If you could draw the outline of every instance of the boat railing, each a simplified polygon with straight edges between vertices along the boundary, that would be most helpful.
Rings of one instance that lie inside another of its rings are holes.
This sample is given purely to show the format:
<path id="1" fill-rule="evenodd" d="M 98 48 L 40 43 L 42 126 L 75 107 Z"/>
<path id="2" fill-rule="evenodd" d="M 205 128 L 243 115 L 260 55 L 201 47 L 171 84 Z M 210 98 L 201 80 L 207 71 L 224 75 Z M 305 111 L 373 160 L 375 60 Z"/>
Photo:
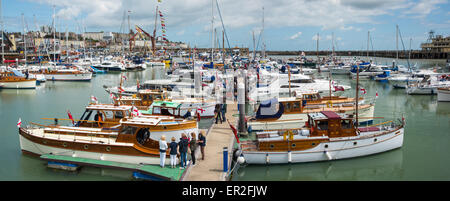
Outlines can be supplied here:
<path id="1" fill-rule="evenodd" d="M 111 144 L 111 138 L 116 138 L 117 135 L 112 134 L 114 131 L 120 131 L 116 128 L 112 127 L 98 127 L 102 130 L 99 131 L 86 129 L 87 130 L 74 129 L 79 127 L 70 128 L 70 126 L 66 127 L 60 127 L 56 124 L 45 125 L 32 122 L 30 124 L 43 128 L 58 129 L 62 130 L 56 130 L 52 134 L 58 136 L 57 140 L 61 140 L 61 136 L 73 135 L 73 140 L 76 141 L 96 142 L 101 143 Z M 76 121 L 83 121 L 95 123 L 112 123 L 117 124 L 117 122 L 89 121 L 91 120 L 73 120 Z M 73 121 L 70 119 L 56 119 L 58 120 Z M 56 118 L 41 118 L 44 119 L 49 120 L 49 119 L 53 120 Z M 107 142 L 98 139 L 98 138 L 107 139 Z M 84 127 L 87 128 L 94 128 L 93 123 L 91 127 Z M 43 137 L 45 137 L 45 130 L 43 133 Z M 94 140 L 95 137 L 98 140 Z M 86 139 L 88 136 L 89 140 Z M 36 128 L 35 126 L 31 128 Z M 111 134 L 106 134 L 110 132 Z M 82 132 L 83 134 L 79 133 Z"/>

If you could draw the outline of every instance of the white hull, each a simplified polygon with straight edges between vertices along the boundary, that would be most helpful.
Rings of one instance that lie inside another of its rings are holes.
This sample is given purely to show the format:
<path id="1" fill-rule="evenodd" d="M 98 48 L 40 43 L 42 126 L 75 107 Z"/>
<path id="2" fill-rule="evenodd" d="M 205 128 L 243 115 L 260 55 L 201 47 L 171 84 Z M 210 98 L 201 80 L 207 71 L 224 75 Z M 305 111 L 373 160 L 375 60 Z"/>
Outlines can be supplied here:
<path id="1" fill-rule="evenodd" d="M 407 87 L 406 89 L 406 93 L 410 95 L 433 95 L 437 94 L 437 88 L 435 87 Z"/>
<path id="2" fill-rule="evenodd" d="M 332 74 L 346 75 L 350 74 L 350 68 L 332 68 L 331 71 Z"/>
<path id="3" fill-rule="evenodd" d="M 438 101 L 444 101 L 442 102 L 450 101 L 450 90 L 446 89 L 448 90 L 438 89 L 437 92 L 437 97 Z"/>
<path id="4" fill-rule="evenodd" d="M 27 80 L 29 81 L 13 82 L 0 82 L 0 84 L 1 88 L 6 89 L 35 89 L 36 87 L 36 80 Z"/>
<path id="5" fill-rule="evenodd" d="M 322 143 L 319 144 L 315 147 L 307 150 L 287 152 L 271 152 L 243 151 L 243 155 L 247 164 L 275 164 L 296 163 L 309 162 L 333 160 L 351 158 L 370 155 L 392 150 L 401 147 L 403 143 L 403 139 L 404 129 L 402 128 L 397 131 L 381 135 L 374 135 L 375 133 L 371 132 L 355 137 L 340 138 L 339 140 L 330 139 L 330 142 Z M 328 144 L 327 148 L 324 147 Z"/>
<path id="6" fill-rule="evenodd" d="M 45 79 L 51 81 L 88 81 L 92 79 L 92 73 L 84 73 L 82 74 L 45 74 Z"/>
<path id="7" fill-rule="evenodd" d="M 285 114 L 280 117 L 277 121 L 268 121 L 266 122 L 262 121 L 252 122 L 248 122 L 248 126 L 249 125 L 253 131 L 266 130 L 271 130 L 294 129 L 299 129 L 303 127 L 308 118 L 306 113 L 299 114 Z M 361 110 L 358 111 L 359 120 L 359 124 L 367 124 L 365 123 L 371 124 L 373 121 L 373 119 L 369 119 L 370 117 L 374 117 L 374 106 L 372 106 L 367 109 Z M 350 110 L 344 114 L 353 114 L 355 110 Z"/>

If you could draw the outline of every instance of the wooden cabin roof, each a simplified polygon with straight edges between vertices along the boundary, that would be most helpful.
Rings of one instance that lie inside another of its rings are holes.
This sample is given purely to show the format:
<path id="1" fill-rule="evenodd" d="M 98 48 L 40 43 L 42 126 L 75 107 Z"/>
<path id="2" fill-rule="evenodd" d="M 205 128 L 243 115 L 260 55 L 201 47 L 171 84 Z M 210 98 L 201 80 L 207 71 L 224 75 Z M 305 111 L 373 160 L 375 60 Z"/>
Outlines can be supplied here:
<path id="1" fill-rule="evenodd" d="M 132 106 L 127 105 L 123 105 L 117 106 L 106 104 L 94 104 L 87 106 L 86 109 L 95 110 L 103 110 L 120 111 L 131 110 Z"/>
<path id="2" fill-rule="evenodd" d="M 320 112 L 314 113 L 310 113 L 309 115 L 312 119 L 317 120 L 334 119 L 345 119 L 347 118 L 345 114 L 339 114 L 335 112 L 331 111 L 322 111 Z"/>
<path id="3" fill-rule="evenodd" d="M 329 119 L 341 119 L 341 116 L 340 116 L 336 113 L 332 111 L 322 111 L 321 113 L 327 117 Z"/>

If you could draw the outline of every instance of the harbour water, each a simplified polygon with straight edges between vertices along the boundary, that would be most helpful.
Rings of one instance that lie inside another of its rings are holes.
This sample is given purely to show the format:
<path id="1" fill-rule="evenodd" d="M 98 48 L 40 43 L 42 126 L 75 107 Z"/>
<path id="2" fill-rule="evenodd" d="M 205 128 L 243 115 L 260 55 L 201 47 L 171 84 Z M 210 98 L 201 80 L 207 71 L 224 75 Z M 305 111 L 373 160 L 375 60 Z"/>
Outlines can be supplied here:
<path id="1" fill-rule="evenodd" d="M 375 109 L 375 116 L 383 116 L 390 120 L 393 116 L 400 117 L 403 113 L 407 122 L 403 147 L 399 149 L 376 155 L 352 159 L 326 162 L 299 164 L 261 166 L 250 165 L 239 169 L 232 179 L 237 181 L 250 180 L 254 181 L 265 180 L 365 180 L 446 180 L 450 179 L 450 159 L 447 155 L 450 151 L 450 103 L 436 101 L 436 96 L 418 96 L 406 95 L 403 89 L 395 89 L 388 83 L 369 81 L 361 81 L 362 86 L 367 90 L 366 97 L 374 97 L 377 90 L 379 95 Z M 77 173 L 53 170 L 46 167 L 46 163 L 38 158 L 21 154 L 17 125 L 17 120 L 21 118 L 23 126 L 32 122 L 49 124 L 53 123 L 39 118 L 67 118 L 68 109 L 76 120 L 84 113 L 84 108 L 90 101 L 90 96 L 94 95 L 102 104 L 112 102 L 102 85 L 118 86 L 120 75 L 127 75 L 125 86 L 135 85 L 138 78 L 140 82 L 145 80 L 162 78 L 166 75 L 164 67 L 159 68 L 148 68 L 144 71 L 136 72 L 125 72 L 121 74 L 99 74 L 89 82 L 56 82 L 48 81 L 40 86 L 35 90 L 0 90 L 0 142 L 0 180 L 13 181 L 61 181 L 88 181 L 131 180 L 131 172 L 101 168 L 85 167 Z M 428 68 L 436 65 L 445 66 L 444 61 L 430 60 L 417 60 L 419 68 Z M 332 76 L 342 84 L 348 84 L 355 88 L 355 81 L 350 79 L 346 76 Z M 199 127 L 206 128 L 211 125 L 212 120 L 202 120 Z M 380 58 L 382 64 L 392 63 L 392 59 L 386 59 Z M 354 96 L 354 90 L 349 90 L 345 95 Z M 405 61 L 401 59 L 398 63 L 406 65 Z"/>

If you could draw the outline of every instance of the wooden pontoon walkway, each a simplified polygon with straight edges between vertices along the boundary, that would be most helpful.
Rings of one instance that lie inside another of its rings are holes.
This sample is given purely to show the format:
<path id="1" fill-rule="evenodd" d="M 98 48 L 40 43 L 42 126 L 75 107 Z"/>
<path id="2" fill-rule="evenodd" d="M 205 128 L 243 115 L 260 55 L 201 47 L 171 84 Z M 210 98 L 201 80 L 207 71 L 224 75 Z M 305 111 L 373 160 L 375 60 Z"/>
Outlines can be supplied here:
<path id="1" fill-rule="evenodd" d="M 195 166 L 191 166 L 187 169 L 187 173 L 180 179 L 183 181 L 226 181 L 226 174 L 223 170 L 223 147 L 228 147 L 228 169 L 230 169 L 231 160 L 232 152 L 232 148 L 234 141 L 234 135 L 227 122 L 226 121 L 221 124 L 213 124 L 212 128 L 208 132 L 206 139 L 205 156 L 205 160 L 201 160 L 201 156 L 200 149 L 201 148 L 197 149 L 196 156 L 197 160 Z M 238 113 L 237 104 L 227 104 L 227 108 L 226 117 L 233 125 L 236 125 L 238 118 L 231 116 Z"/>

